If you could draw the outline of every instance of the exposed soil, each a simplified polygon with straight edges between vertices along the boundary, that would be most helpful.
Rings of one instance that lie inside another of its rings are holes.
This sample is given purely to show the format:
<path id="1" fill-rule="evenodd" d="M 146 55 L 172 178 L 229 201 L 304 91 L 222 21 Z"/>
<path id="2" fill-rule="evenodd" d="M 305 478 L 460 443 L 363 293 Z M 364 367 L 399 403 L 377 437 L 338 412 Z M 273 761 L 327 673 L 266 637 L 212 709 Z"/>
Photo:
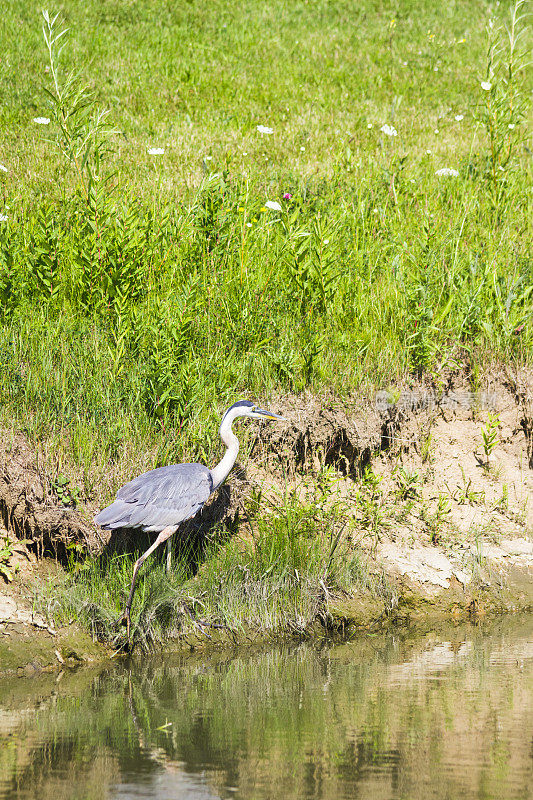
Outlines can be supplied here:
<path id="1" fill-rule="evenodd" d="M 50 477 L 40 467 L 39 456 L 27 443 L 23 435 L 0 431 L 0 513 L 5 527 L 28 545 L 29 549 L 41 557 L 45 554 L 63 557 L 69 544 L 80 541 L 90 552 L 97 552 L 104 543 L 99 531 L 74 509 L 63 507 L 54 496 L 50 488 Z"/>
<path id="2" fill-rule="evenodd" d="M 372 404 L 359 402 L 351 409 L 313 398 L 302 408 L 302 399 L 284 398 L 278 408 L 291 421 L 287 429 L 267 428 L 258 442 L 248 473 L 268 495 L 275 497 L 289 481 L 305 495 L 314 492 L 316 479 L 327 465 L 337 469 L 334 494 L 352 506 L 354 523 L 351 536 L 373 561 L 382 567 L 397 589 L 399 606 L 409 597 L 410 611 L 440 610 L 449 613 L 527 608 L 533 606 L 533 480 L 532 457 L 533 403 L 533 372 L 524 370 L 511 377 L 507 372 L 494 375 L 474 393 L 464 375 L 450 376 L 444 389 L 422 386 L 406 387 L 393 393 L 379 393 Z M 368 604 L 359 599 L 337 602 L 341 615 L 361 621 L 369 614 Z M 483 439 L 493 425 L 494 446 L 488 454 Z M 379 522 L 379 531 L 373 531 L 368 507 Z"/>
<path id="3" fill-rule="evenodd" d="M 208 529 L 221 520 L 233 532 L 245 517 L 252 488 L 275 501 L 287 488 L 309 498 L 327 478 L 329 502 L 342 501 L 351 519 L 350 536 L 376 570 L 385 570 L 397 597 L 386 613 L 407 616 L 437 611 L 448 615 L 533 607 L 533 372 L 524 370 L 517 374 L 495 374 L 474 393 L 464 375 L 449 377 L 444 388 L 412 386 L 343 404 L 330 397 L 283 397 L 271 406 L 288 418 L 288 424 L 261 427 L 248 460 L 234 470 L 228 482 L 189 529 Z M 35 662 L 41 665 L 69 660 L 69 647 L 79 660 L 97 657 L 98 651 L 86 637 L 63 630 L 61 637 L 77 636 L 77 648 L 67 643 L 63 656 L 57 633 L 32 613 L 30 584 L 40 570 L 61 569 L 43 554 L 61 560 L 72 542 L 94 554 L 106 547 L 126 546 L 132 537 L 127 531 L 112 538 L 89 522 L 95 509 L 62 508 L 50 487 L 49 477 L 40 470 L 38 458 L 21 436 L 3 436 L 0 443 L 0 503 L 5 529 L 0 538 L 9 537 L 13 550 L 8 566 L 15 574 L 13 582 L 0 587 L 0 644 L 13 643 L 11 658 L 4 647 L 0 655 L 4 667 L 17 661 L 15 641 L 24 642 L 31 630 L 48 643 Z M 384 617 L 384 608 L 370 598 L 340 598 L 332 600 L 330 613 L 343 624 L 369 625 Z M 488 448 L 483 435 L 493 437 Z"/>

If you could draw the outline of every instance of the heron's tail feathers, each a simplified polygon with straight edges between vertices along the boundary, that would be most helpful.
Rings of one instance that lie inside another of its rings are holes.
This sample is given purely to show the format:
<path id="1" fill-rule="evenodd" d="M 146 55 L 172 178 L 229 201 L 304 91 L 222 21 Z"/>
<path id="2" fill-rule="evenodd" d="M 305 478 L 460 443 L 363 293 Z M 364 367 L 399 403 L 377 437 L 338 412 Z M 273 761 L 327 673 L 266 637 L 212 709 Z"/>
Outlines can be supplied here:
<path id="1" fill-rule="evenodd" d="M 117 500 L 109 506 L 105 508 L 94 517 L 94 522 L 101 527 L 108 529 L 114 529 L 122 527 L 127 527 L 130 520 L 131 512 L 131 506 L 121 500 Z"/>

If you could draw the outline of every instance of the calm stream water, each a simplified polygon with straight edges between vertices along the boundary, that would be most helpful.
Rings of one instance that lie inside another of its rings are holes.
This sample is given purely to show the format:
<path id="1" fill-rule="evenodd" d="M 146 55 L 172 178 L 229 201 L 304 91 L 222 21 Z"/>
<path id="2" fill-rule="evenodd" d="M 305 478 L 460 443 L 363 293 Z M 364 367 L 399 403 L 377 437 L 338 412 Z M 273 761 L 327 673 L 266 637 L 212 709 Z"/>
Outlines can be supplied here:
<path id="1" fill-rule="evenodd" d="M 275 799 L 404 798 L 408 800 L 486 798 L 533 798 L 533 622 L 531 614 L 476 626 L 462 625 L 423 635 L 405 630 L 317 648 L 300 645 L 213 658 L 145 658 L 99 670 L 0 681 L 0 798 L 40 800 L 130 798 L 205 800 L 212 798 Z"/>

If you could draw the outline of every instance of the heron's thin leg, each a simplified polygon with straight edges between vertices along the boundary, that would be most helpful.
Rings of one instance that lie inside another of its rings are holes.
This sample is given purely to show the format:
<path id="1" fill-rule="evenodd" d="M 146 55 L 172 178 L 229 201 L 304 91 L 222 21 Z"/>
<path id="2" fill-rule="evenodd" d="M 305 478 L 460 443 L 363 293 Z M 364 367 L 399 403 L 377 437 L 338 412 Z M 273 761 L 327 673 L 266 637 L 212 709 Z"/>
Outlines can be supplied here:
<path id="1" fill-rule="evenodd" d="M 166 571 L 168 575 L 171 572 L 172 560 L 171 539 L 169 538 L 167 542 L 166 551 Z"/>
<path id="2" fill-rule="evenodd" d="M 127 624 L 127 635 L 129 640 L 130 626 L 130 611 L 134 594 L 137 575 L 139 569 L 149 555 L 162 543 L 171 537 L 176 531 L 178 526 L 170 526 L 165 528 L 160 532 L 155 541 L 141 557 L 134 564 L 132 580 L 130 591 L 121 622 Z"/>

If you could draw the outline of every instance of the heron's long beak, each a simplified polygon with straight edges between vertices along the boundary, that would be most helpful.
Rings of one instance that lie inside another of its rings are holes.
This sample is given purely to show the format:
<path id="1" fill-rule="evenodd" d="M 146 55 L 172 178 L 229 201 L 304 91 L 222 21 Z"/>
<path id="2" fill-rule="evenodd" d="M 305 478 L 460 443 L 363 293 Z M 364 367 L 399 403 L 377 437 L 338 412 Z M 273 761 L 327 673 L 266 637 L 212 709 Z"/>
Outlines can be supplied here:
<path id="1" fill-rule="evenodd" d="M 281 421 L 286 421 L 286 418 L 285 418 L 270 411 L 256 408 L 256 413 L 257 413 L 263 416 L 268 419 L 280 420 Z"/>

